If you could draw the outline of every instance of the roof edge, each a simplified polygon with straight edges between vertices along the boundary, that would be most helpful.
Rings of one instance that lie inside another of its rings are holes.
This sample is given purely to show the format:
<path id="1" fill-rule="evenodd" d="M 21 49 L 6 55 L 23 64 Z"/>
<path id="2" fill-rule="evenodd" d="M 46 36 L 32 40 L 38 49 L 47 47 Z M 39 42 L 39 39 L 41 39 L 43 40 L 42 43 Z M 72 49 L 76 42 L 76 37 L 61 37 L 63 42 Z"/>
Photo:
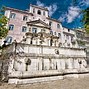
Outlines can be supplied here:
<path id="1" fill-rule="evenodd" d="M 21 10 L 14 8 L 9 7 L 5 7 L 5 10 L 10 10 L 19 12 L 29 14 L 33 15 L 33 14 L 28 12 L 28 11 Z"/>

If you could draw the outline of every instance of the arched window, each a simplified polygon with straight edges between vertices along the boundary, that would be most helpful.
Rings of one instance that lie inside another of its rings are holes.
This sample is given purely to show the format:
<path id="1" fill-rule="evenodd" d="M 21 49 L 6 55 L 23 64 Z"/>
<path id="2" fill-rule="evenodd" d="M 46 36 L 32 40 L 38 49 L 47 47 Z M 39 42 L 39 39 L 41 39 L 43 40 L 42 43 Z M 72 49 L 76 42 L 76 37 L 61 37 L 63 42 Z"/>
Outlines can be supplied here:
<path id="1" fill-rule="evenodd" d="M 38 14 L 41 15 L 41 11 L 39 10 L 38 9 Z"/>
<path id="2" fill-rule="evenodd" d="M 60 24 L 57 24 L 57 28 L 60 28 Z"/>

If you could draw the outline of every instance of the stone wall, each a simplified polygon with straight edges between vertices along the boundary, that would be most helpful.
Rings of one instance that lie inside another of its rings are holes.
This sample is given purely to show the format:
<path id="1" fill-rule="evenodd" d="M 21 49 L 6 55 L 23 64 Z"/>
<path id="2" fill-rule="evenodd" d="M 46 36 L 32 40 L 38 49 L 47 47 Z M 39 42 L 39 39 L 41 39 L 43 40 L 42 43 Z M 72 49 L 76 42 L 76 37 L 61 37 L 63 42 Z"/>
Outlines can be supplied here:
<path id="1" fill-rule="evenodd" d="M 25 44 L 18 44 L 15 46 L 14 44 L 14 47 L 16 47 L 16 49 L 14 49 L 15 53 L 15 55 L 11 55 L 10 57 L 8 73 L 9 75 L 9 83 L 15 83 L 20 82 L 21 84 L 20 79 L 22 79 L 24 83 L 25 81 L 26 83 L 25 79 L 28 79 L 30 83 L 30 79 L 39 78 L 47 77 L 58 76 L 63 76 L 67 74 L 75 74 L 84 73 L 88 72 L 87 67 L 86 57 L 86 53 L 85 53 L 84 49 L 72 48 L 62 48 L 46 46 L 29 45 Z"/>

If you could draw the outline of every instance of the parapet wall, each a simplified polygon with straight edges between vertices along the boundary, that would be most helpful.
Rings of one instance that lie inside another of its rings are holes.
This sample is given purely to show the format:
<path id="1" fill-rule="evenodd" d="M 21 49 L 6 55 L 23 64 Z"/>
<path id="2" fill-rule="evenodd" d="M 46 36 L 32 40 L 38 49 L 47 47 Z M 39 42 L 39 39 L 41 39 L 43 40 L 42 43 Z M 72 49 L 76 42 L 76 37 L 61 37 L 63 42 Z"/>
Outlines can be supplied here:
<path id="1" fill-rule="evenodd" d="M 55 47 L 34 45 L 20 44 L 18 44 L 14 45 L 13 43 L 13 50 L 14 56 L 12 55 L 10 56 L 9 69 L 8 67 L 9 79 L 9 83 L 17 83 L 19 82 L 20 84 L 25 83 L 30 83 L 34 80 L 35 82 L 35 79 L 39 79 L 36 81 L 41 81 L 41 79 L 47 78 L 45 77 L 49 78 L 52 78 L 54 76 L 59 76 L 57 77 L 62 78 L 64 75 L 69 74 L 75 74 L 84 73 L 88 72 L 87 68 L 86 55 L 86 51 L 85 53 L 84 49 L 72 48 L 65 48 Z"/>
<path id="2" fill-rule="evenodd" d="M 57 47 L 53 46 L 55 47 L 51 46 L 46 46 L 40 45 L 42 46 L 36 45 L 32 45 L 22 44 L 18 44 L 16 48 L 16 52 L 18 53 L 22 53 L 21 52 L 26 54 L 30 54 L 43 55 L 51 55 L 58 56 L 62 57 L 60 56 L 69 57 L 86 57 L 86 51 L 85 53 L 84 49 L 76 48 L 71 48 L 61 47 Z"/>

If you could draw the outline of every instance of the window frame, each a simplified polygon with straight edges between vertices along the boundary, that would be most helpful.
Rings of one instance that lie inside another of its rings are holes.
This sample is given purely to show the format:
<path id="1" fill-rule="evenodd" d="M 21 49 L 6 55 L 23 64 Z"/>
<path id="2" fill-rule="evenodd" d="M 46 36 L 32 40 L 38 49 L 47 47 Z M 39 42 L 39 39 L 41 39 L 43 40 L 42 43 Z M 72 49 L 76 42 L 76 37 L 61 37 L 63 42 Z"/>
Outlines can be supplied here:
<path id="1" fill-rule="evenodd" d="M 38 10 L 37 13 L 39 15 L 41 15 L 41 10 Z"/>
<path id="2" fill-rule="evenodd" d="M 32 29 L 32 33 L 37 33 L 37 28 L 33 27 Z"/>
<path id="3" fill-rule="evenodd" d="M 10 13 L 10 17 L 11 19 L 15 19 L 16 15 L 15 13 Z"/>
<path id="4" fill-rule="evenodd" d="M 14 30 L 14 25 L 13 24 L 9 24 L 9 30 L 12 31 Z"/>
<path id="5" fill-rule="evenodd" d="M 58 22 L 57 27 L 58 28 L 60 28 L 60 24 Z"/>
<path id="6" fill-rule="evenodd" d="M 35 8 L 33 8 L 33 13 L 35 13 Z"/>
<path id="7" fill-rule="evenodd" d="M 22 32 L 26 32 L 27 31 L 27 27 L 26 26 L 22 26 Z"/>
<path id="8" fill-rule="evenodd" d="M 43 11 L 43 16 L 45 16 L 45 11 Z"/>
<path id="9" fill-rule="evenodd" d="M 24 15 L 23 17 L 23 21 L 27 21 L 28 17 L 29 16 Z"/>
<path id="10" fill-rule="evenodd" d="M 52 22 L 50 20 L 49 22 L 49 26 L 52 26 Z"/>
<path id="11" fill-rule="evenodd" d="M 13 37 L 9 36 L 7 36 L 5 40 L 7 44 L 8 42 L 9 44 L 13 42 L 12 41 Z"/>

